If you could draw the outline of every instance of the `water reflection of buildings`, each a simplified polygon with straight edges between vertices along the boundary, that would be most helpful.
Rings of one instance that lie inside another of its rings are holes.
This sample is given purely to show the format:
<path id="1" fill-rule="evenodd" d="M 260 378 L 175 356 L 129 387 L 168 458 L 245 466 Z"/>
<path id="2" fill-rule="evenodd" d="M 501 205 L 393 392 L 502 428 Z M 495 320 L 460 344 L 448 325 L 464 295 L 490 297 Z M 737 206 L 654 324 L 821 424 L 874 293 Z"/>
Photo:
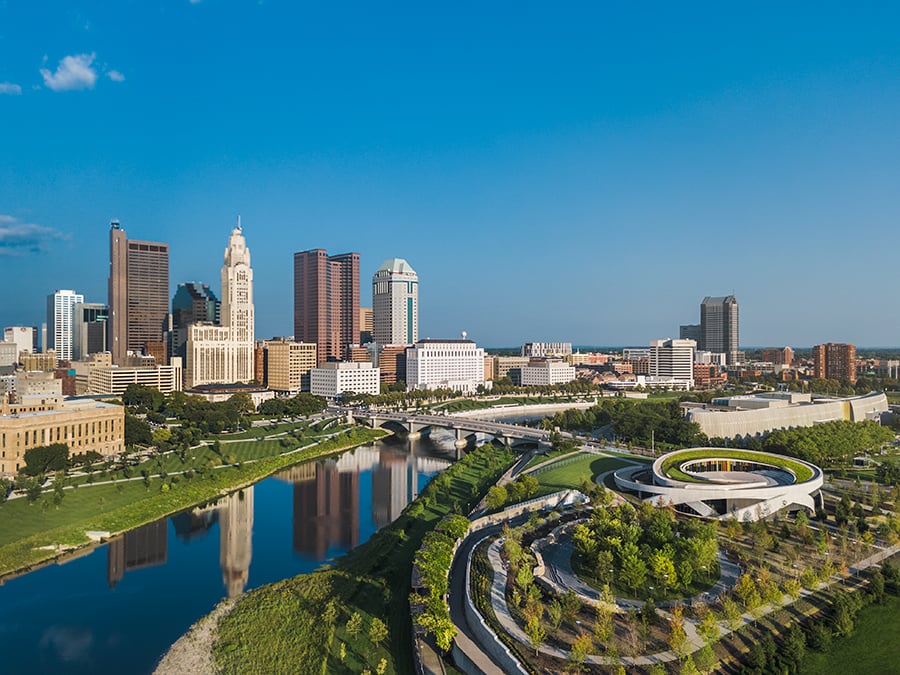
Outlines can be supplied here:
<path id="1" fill-rule="evenodd" d="M 279 474 L 279 478 L 292 482 L 294 486 L 293 504 L 294 508 L 293 545 L 296 552 L 323 560 L 332 548 L 351 549 L 359 543 L 360 508 L 360 472 L 372 471 L 372 515 L 375 526 L 379 528 L 391 523 L 418 493 L 417 486 L 419 473 L 436 473 L 450 464 L 447 460 L 410 454 L 405 451 L 362 447 L 339 458 L 300 465 Z"/>
<path id="2" fill-rule="evenodd" d="M 218 519 L 218 509 L 214 507 L 210 508 L 198 508 L 178 514 L 171 519 L 174 527 L 176 536 L 186 542 L 196 541 L 207 536 Z"/>
<path id="3" fill-rule="evenodd" d="M 134 529 L 109 542 L 108 549 L 107 582 L 111 589 L 124 577 L 125 572 L 164 564 L 167 560 L 167 521 L 166 519 Z"/>
<path id="4" fill-rule="evenodd" d="M 224 583 L 230 599 L 242 593 L 249 579 L 249 569 L 252 556 L 252 539 L 254 500 L 254 488 L 251 486 L 230 495 L 217 503 L 220 528 L 220 562 Z"/>

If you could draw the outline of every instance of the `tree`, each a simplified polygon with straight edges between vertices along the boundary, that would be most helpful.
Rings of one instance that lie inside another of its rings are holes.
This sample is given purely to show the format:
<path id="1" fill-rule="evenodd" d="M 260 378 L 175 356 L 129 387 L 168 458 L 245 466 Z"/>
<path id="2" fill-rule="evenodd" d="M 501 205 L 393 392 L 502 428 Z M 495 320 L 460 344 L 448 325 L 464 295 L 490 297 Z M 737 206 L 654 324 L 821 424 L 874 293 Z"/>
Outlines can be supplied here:
<path id="1" fill-rule="evenodd" d="M 149 446 L 153 441 L 150 426 L 144 421 L 126 412 L 125 416 L 124 433 L 124 438 L 126 446 L 133 446 L 138 445 Z"/>
<path id="2" fill-rule="evenodd" d="M 711 645 L 718 641 L 721 633 L 718 617 L 714 611 L 708 610 L 703 616 L 698 625 L 698 632 L 707 645 Z"/>
<path id="3" fill-rule="evenodd" d="M 587 633 L 580 633 L 574 640 L 570 648 L 569 657 L 569 666 L 571 671 L 577 673 L 582 672 L 585 661 L 593 647 L 592 639 Z"/>
<path id="4" fill-rule="evenodd" d="M 489 510 L 496 510 L 502 508 L 507 501 L 507 491 L 505 487 L 496 485 L 489 488 L 486 498 L 486 505 Z"/>
<path id="5" fill-rule="evenodd" d="M 754 610 L 762 603 L 762 599 L 756 585 L 755 581 L 749 574 L 745 573 L 738 580 L 735 586 L 734 591 L 747 610 Z"/>
<path id="6" fill-rule="evenodd" d="M 741 610 L 735 601 L 731 597 L 726 597 L 722 602 L 722 610 L 729 627 L 733 631 L 737 631 L 743 623 L 743 618 Z"/>
<path id="7" fill-rule="evenodd" d="M 526 623 L 525 630 L 531 644 L 535 651 L 535 656 L 537 656 L 540 648 L 544 643 L 546 639 L 546 632 L 539 618 L 533 615 Z"/>
<path id="8" fill-rule="evenodd" d="M 696 652 L 695 657 L 695 664 L 698 670 L 702 673 L 709 673 L 713 671 L 717 664 L 718 660 L 710 644 L 705 644 L 701 649 Z"/>
<path id="9" fill-rule="evenodd" d="M 683 609 L 679 606 L 672 609 L 670 620 L 670 631 L 667 642 L 669 646 L 677 655 L 682 656 L 687 642 L 687 635 L 684 626 Z"/>
<path id="10" fill-rule="evenodd" d="M 639 587 L 643 585 L 647 574 L 647 567 L 634 544 L 629 543 L 624 550 L 620 565 L 619 576 L 623 583 L 632 590 L 636 592 Z"/>
<path id="11" fill-rule="evenodd" d="M 362 615 L 357 611 L 352 614 L 346 625 L 346 631 L 355 639 L 362 629 Z"/>
<path id="12" fill-rule="evenodd" d="M 54 443 L 46 446 L 37 446 L 26 451 L 24 455 L 25 465 L 21 470 L 24 475 L 33 476 L 49 473 L 66 469 L 68 465 L 69 449 L 65 443 Z"/>
<path id="13" fill-rule="evenodd" d="M 369 636 L 370 641 L 377 647 L 380 647 L 381 643 L 388 637 L 388 628 L 380 618 L 374 617 L 370 623 Z"/>
<path id="14" fill-rule="evenodd" d="M 554 632 L 558 630 L 562 622 L 563 613 L 562 606 L 558 599 L 555 598 L 547 605 L 546 610 L 550 626 Z"/>

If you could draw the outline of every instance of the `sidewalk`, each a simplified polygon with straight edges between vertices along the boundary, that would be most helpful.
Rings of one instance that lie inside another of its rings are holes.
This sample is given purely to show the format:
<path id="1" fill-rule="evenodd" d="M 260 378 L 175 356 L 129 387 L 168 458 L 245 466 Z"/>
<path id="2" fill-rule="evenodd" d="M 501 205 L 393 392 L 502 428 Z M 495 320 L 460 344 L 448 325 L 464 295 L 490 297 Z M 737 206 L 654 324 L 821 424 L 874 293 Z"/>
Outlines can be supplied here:
<path id="1" fill-rule="evenodd" d="M 491 601 L 494 612 L 504 631 L 529 648 L 533 649 L 529 640 L 520 626 L 516 623 L 511 614 L 505 596 L 507 581 L 507 572 L 499 555 L 503 539 L 497 539 L 488 548 L 488 558 L 495 574 L 491 590 Z M 653 654 L 613 659 L 595 654 L 588 656 L 587 662 L 592 664 L 638 666 L 669 662 L 680 659 L 675 652 L 669 650 Z M 697 621 L 684 617 L 684 627 L 687 637 L 685 652 L 690 654 L 704 646 L 704 642 L 697 630 Z M 853 575 L 876 564 L 900 551 L 900 544 L 878 552 L 849 568 Z M 749 623 L 753 623 L 772 612 L 781 609 L 786 605 L 765 605 L 753 612 L 745 612 L 741 618 L 741 627 Z M 572 588 L 582 601 L 594 604 L 600 595 L 592 589 L 589 595 L 583 594 L 583 581 L 576 588 Z M 567 660 L 570 652 L 553 647 L 543 646 L 538 650 L 543 654 Z M 835 574 L 829 581 L 819 585 L 819 589 L 829 587 L 844 580 Z M 719 622 L 720 638 L 732 633 L 732 630 Z M 801 592 L 802 596 L 812 595 L 813 591 L 805 589 Z M 672 616 L 662 610 L 658 610 L 659 614 L 665 617 Z"/>

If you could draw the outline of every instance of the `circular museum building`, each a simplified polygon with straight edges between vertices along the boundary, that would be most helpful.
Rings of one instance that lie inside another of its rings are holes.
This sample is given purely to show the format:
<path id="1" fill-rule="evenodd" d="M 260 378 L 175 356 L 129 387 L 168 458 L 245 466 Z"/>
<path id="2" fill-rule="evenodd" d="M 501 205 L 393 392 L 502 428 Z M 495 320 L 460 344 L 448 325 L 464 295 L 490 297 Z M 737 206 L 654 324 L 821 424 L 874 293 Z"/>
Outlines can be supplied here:
<path id="1" fill-rule="evenodd" d="M 823 484 L 823 471 L 815 465 L 790 457 L 756 451 L 707 447 L 675 451 L 659 457 L 650 467 L 644 466 L 623 468 L 614 472 L 614 480 L 619 489 L 636 494 L 641 498 L 656 505 L 673 505 L 681 512 L 704 517 L 724 519 L 733 517 L 743 521 L 758 520 L 783 509 L 803 508 L 814 512 L 816 505 L 814 499 Z"/>

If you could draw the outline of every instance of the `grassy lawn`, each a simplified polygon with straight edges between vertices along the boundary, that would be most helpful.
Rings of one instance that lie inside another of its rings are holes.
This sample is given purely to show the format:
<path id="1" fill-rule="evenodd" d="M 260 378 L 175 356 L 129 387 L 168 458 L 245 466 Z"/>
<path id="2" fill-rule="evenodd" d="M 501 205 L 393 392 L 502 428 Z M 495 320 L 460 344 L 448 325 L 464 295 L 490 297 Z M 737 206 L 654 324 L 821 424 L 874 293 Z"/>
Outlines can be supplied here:
<path id="1" fill-rule="evenodd" d="M 527 463 L 524 470 L 527 470 L 540 464 L 571 454 L 576 454 L 580 452 L 577 450 L 566 449 L 564 450 L 553 450 L 543 454 L 538 454 Z"/>
<path id="2" fill-rule="evenodd" d="M 688 461 L 705 458 L 717 458 L 742 460 L 769 464 L 786 470 L 794 474 L 798 483 L 805 482 L 813 477 L 813 470 L 805 465 L 788 457 L 778 455 L 766 454 L 762 457 L 757 453 L 739 450 L 722 448 L 705 448 L 694 451 L 682 452 L 662 463 L 661 472 L 671 478 L 687 482 L 704 482 L 703 480 L 684 473 L 677 467 Z"/>
<path id="3" fill-rule="evenodd" d="M 412 673 L 411 624 L 408 601 L 412 560 L 425 535 L 449 512 L 467 512 L 468 507 L 477 502 L 515 458 L 489 447 L 474 451 L 436 478 L 393 524 L 379 531 L 366 543 L 335 563 L 334 568 L 308 574 L 257 589 L 243 596 L 232 612 L 219 621 L 219 638 L 214 648 L 218 667 L 222 673 L 358 673 L 367 668 L 374 673 L 381 659 L 385 659 L 388 673 Z M 380 645 L 373 644 L 368 636 L 369 625 L 376 616 L 389 626 L 389 638 Z M 357 611 L 362 618 L 362 630 L 352 635 L 347 629 L 348 620 Z M 345 646 L 345 656 L 341 659 L 341 645 Z"/>
<path id="4" fill-rule="evenodd" d="M 579 488 L 585 479 L 591 480 L 599 474 L 632 464 L 616 458 L 604 457 L 586 453 L 580 453 L 581 457 L 576 461 L 557 468 L 551 468 L 535 475 L 540 485 L 536 497 L 571 488 Z"/>
<path id="5" fill-rule="evenodd" d="M 801 668 L 801 673 L 812 675 L 824 675 L 832 673 L 877 673 L 896 672 L 900 658 L 900 643 L 895 639 L 900 633 L 900 600 L 897 596 L 887 595 L 883 605 L 870 605 L 862 609 L 857 617 L 855 632 L 850 638 L 836 640 L 827 653 L 808 651 Z"/>
<path id="6" fill-rule="evenodd" d="M 44 493 L 34 503 L 23 497 L 0 504 L 0 574 L 8 573 L 54 557 L 56 552 L 42 549 L 47 546 L 75 547 L 89 542 L 84 532 L 92 530 L 120 533 L 215 498 L 294 464 L 373 441 L 385 435 L 383 431 L 353 427 L 350 432 L 295 453 L 281 455 L 270 452 L 258 461 L 215 469 L 205 468 L 202 475 L 195 475 L 191 478 L 171 474 L 165 478 L 150 477 L 148 487 L 143 480 L 120 481 L 106 485 L 83 485 L 75 489 L 65 490 L 62 501 L 58 506 L 53 503 L 53 493 Z M 247 441 L 245 447 L 234 451 L 248 457 L 264 444 Z M 281 446 L 275 441 L 271 450 L 275 451 Z M 196 467 L 200 464 L 192 462 L 186 468 Z"/>

